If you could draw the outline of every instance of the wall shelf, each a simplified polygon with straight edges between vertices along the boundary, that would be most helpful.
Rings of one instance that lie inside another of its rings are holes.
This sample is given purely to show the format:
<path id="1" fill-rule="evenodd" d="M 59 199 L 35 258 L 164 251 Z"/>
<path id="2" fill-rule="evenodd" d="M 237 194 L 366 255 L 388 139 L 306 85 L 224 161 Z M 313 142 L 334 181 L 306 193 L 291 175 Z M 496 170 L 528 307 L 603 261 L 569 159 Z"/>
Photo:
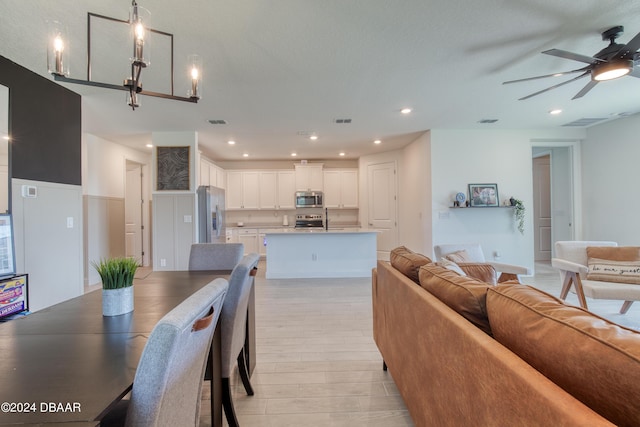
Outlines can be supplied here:
<path id="1" fill-rule="evenodd" d="M 449 209 L 493 209 L 497 208 L 508 209 L 512 209 L 515 207 L 513 206 L 463 206 L 457 207 L 455 206 L 449 206 Z"/>

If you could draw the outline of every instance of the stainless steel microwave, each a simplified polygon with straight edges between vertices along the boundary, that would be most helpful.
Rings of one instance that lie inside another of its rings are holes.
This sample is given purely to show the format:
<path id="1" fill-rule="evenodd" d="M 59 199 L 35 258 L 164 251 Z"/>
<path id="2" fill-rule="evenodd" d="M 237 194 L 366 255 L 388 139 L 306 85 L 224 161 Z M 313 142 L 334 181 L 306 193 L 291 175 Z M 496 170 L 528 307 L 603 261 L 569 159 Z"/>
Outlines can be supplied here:
<path id="1" fill-rule="evenodd" d="M 308 208 L 323 207 L 323 192 L 295 192 L 295 202 L 296 208 Z"/>

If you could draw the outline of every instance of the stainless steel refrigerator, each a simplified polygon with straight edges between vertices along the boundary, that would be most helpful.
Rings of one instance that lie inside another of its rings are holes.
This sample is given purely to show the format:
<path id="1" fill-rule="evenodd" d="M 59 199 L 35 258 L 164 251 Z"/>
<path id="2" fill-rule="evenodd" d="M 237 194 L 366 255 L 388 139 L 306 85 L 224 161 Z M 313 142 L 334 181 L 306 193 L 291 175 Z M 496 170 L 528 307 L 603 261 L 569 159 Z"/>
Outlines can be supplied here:
<path id="1" fill-rule="evenodd" d="M 197 189 L 198 211 L 198 243 L 226 243 L 225 217 L 225 193 L 224 189 L 212 186 L 201 186 Z"/>

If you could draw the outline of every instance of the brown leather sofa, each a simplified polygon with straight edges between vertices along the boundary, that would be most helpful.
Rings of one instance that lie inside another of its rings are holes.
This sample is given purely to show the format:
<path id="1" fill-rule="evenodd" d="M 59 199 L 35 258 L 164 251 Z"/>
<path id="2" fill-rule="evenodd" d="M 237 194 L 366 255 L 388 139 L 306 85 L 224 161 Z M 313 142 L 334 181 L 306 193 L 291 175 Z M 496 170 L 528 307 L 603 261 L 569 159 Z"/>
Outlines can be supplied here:
<path id="1" fill-rule="evenodd" d="M 392 260 L 399 270 L 386 261 L 379 261 L 372 274 L 373 320 L 374 339 L 416 425 L 421 426 L 585 426 L 640 425 L 640 333 L 620 327 L 579 308 L 565 305 L 558 299 L 528 286 L 517 284 L 491 285 L 469 276 L 465 277 L 430 262 L 428 258 L 402 248 L 405 253 L 392 253 Z"/>

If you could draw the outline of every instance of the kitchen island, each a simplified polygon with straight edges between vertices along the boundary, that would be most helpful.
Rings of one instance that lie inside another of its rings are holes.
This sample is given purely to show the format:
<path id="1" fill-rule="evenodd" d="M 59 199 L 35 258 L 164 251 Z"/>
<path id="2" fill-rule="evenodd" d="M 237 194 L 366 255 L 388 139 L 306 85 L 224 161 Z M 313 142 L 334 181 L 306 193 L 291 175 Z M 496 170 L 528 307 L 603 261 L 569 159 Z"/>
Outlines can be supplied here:
<path id="1" fill-rule="evenodd" d="M 372 269 L 376 266 L 377 256 L 377 231 L 366 229 L 305 229 L 299 230 L 293 229 L 280 232 L 267 233 L 265 237 L 266 249 L 266 278 L 329 278 L 352 277 L 370 277 Z"/>

